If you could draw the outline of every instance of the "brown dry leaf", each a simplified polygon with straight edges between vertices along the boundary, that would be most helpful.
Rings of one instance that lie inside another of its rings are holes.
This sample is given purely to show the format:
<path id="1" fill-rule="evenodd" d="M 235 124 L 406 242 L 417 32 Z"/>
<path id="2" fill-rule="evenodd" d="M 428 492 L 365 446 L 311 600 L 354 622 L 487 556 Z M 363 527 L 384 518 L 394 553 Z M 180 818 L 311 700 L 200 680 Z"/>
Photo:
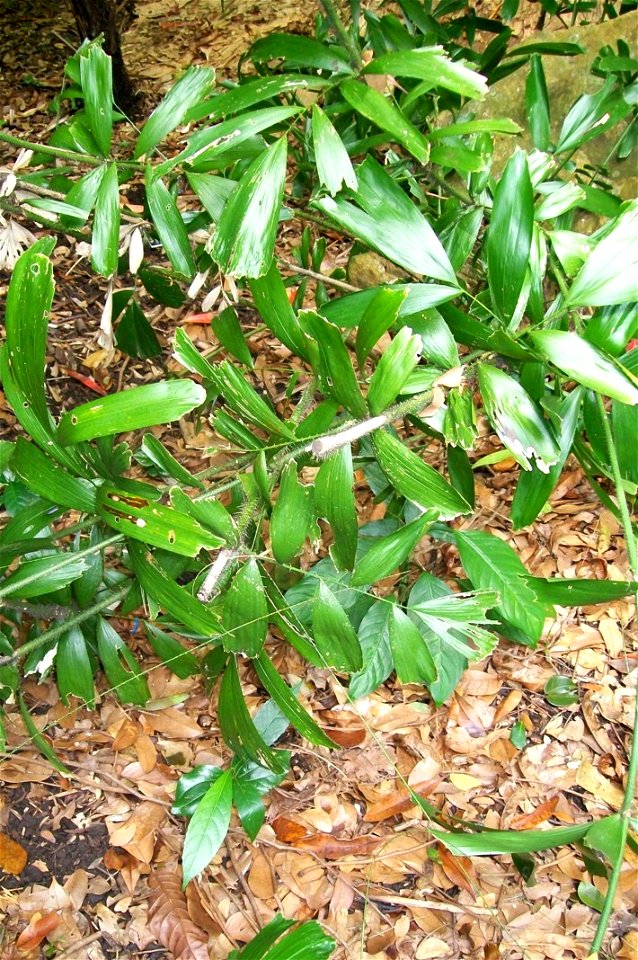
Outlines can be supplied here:
<path id="1" fill-rule="evenodd" d="M 187 739 L 205 736 L 205 731 L 198 724 L 183 712 L 173 707 L 168 707 L 156 712 L 144 714 L 144 723 L 147 728 L 168 738 L 175 739 Z"/>
<path id="2" fill-rule="evenodd" d="M 254 894 L 262 901 L 266 901 L 274 895 L 275 891 L 274 878 L 270 863 L 261 851 L 257 851 L 253 857 L 251 866 L 247 878 L 248 885 Z"/>
<path id="3" fill-rule="evenodd" d="M 363 820 L 367 822 L 380 822 L 395 816 L 408 810 L 414 806 L 414 794 L 424 797 L 428 797 L 441 781 L 440 776 L 433 779 L 413 785 L 411 791 L 402 786 L 387 796 L 368 805 Z"/>
<path id="4" fill-rule="evenodd" d="M 539 804 L 535 809 L 528 813 L 518 815 L 513 818 L 509 826 L 513 830 L 525 830 L 532 829 L 542 823 L 546 822 L 555 812 L 559 799 L 559 795 L 557 794 L 549 799 Z"/>
<path id="5" fill-rule="evenodd" d="M 439 863 L 449 880 L 456 886 L 464 890 L 474 898 L 476 889 L 476 874 L 474 867 L 470 858 L 462 856 L 455 856 L 442 844 L 439 843 L 436 845 Z"/>
<path id="6" fill-rule="evenodd" d="M 26 865 L 28 857 L 25 849 L 17 842 L 5 834 L 0 832 L 0 870 L 18 877 Z"/>
<path id="7" fill-rule="evenodd" d="M 383 838 L 370 835 L 348 838 L 341 838 L 325 833 L 319 833 L 299 840 L 293 845 L 298 849 L 311 850 L 319 856 L 328 860 L 340 860 L 346 856 L 364 856 L 374 851 L 379 844 L 383 842 Z"/>
<path id="8" fill-rule="evenodd" d="M 366 739 L 366 730 L 362 727 L 345 727 L 324 726 L 323 730 L 332 740 L 340 746 L 346 748 L 351 748 L 359 745 Z"/>
<path id="9" fill-rule="evenodd" d="M 59 926 L 62 918 L 58 913 L 54 912 L 43 914 L 36 913 L 28 925 L 22 932 L 16 941 L 16 945 L 19 950 L 25 953 L 31 952 L 39 946 L 44 938 Z"/>
<path id="10" fill-rule="evenodd" d="M 284 816 L 280 816 L 275 819 L 271 825 L 278 840 L 284 843 L 295 844 L 300 840 L 309 836 L 309 830 L 304 826 Z"/>
<path id="11" fill-rule="evenodd" d="M 596 767 L 590 761 L 583 761 L 576 774 L 576 784 L 591 794 L 598 800 L 608 805 L 615 810 L 620 809 L 624 798 L 623 790 L 616 784 L 604 777 Z"/>
<path id="12" fill-rule="evenodd" d="M 148 915 L 148 926 L 153 934 L 164 947 L 180 960 L 209 960 L 208 937 L 191 919 L 188 913 L 186 897 L 181 888 L 181 876 L 178 870 L 165 870 L 152 872 L 149 881 L 151 892 Z"/>
<path id="13" fill-rule="evenodd" d="M 51 765 L 35 754 L 20 753 L 20 757 L 3 761 L 0 767 L 0 780 L 9 783 L 38 783 L 43 782 L 50 778 L 55 772 Z"/>
<path id="14" fill-rule="evenodd" d="M 114 825 L 107 820 L 111 844 L 123 848 L 139 861 L 149 864 L 153 856 L 157 831 L 166 816 L 166 808 L 151 801 L 142 801 L 125 823 Z"/>

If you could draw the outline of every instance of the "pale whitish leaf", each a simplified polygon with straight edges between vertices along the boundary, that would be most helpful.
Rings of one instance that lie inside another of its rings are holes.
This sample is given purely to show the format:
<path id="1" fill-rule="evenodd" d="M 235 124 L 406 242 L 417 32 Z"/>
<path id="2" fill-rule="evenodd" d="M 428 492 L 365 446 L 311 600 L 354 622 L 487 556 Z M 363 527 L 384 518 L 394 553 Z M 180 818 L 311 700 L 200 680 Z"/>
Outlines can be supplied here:
<path id="1" fill-rule="evenodd" d="M 315 159 L 320 182 L 332 196 L 344 185 L 357 190 L 357 179 L 348 154 L 339 135 L 331 122 L 321 108 L 314 104 L 312 111 L 312 121 L 313 143 L 315 154 Z"/>
<path id="2" fill-rule="evenodd" d="M 565 307 L 612 305 L 638 300 L 638 200 L 634 200 L 625 207 L 610 230 L 589 254 L 566 296 Z"/>
<path id="3" fill-rule="evenodd" d="M 602 394 L 627 404 L 638 404 L 638 379 L 611 356 L 606 355 L 575 333 L 556 330 L 534 331 L 530 336 L 534 345 L 545 359 L 549 360 L 560 370 L 580 383 Z"/>

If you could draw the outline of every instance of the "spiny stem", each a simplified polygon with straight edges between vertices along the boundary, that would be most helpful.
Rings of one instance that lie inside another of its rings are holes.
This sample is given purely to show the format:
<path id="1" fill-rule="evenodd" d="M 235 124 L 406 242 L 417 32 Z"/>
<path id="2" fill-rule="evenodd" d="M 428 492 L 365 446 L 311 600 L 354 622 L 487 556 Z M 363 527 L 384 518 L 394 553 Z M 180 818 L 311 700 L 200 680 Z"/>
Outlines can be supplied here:
<path id="1" fill-rule="evenodd" d="M 622 868 L 623 856 L 629 830 L 629 825 L 636 787 L 636 777 L 638 773 L 638 698 L 636 698 L 632 736 L 627 773 L 627 781 L 622 803 L 618 813 L 621 831 L 618 857 L 612 866 L 608 886 L 591 949 L 592 955 L 597 955 L 601 948 L 613 909 L 614 902 Z M 605 410 L 601 396 L 597 394 L 597 402 L 608 451 L 622 526 L 625 537 L 631 572 L 634 580 L 638 580 L 638 548 L 625 493 L 615 444 L 608 416 Z M 635 599 L 638 605 L 638 593 Z"/>

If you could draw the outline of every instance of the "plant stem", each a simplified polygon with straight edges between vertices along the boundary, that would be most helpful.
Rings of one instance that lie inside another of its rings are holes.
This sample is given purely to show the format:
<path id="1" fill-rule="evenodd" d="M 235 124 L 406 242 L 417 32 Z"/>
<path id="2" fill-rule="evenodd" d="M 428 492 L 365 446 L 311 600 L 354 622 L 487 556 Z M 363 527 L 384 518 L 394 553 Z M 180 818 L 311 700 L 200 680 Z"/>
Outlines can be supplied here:
<path id="1" fill-rule="evenodd" d="M 94 167 L 102 165 L 105 161 L 103 158 L 99 158 L 78 152 L 42 144 L 36 143 L 14 136 L 3 131 L 0 131 L 0 141 L 5 142 L 14 146 L 54 157 L 71 161 L 77 163 L 83 163 Z"/>
<path id="2" fill-rule="evenodd" d="M 362 63 L 360 51 L 356 43 L 344 24 L 333 0 L 319 0 L 337 35 L 349 53 L 352 65 L 359 69 Z"/>
<path id="3" fill-rule="evenodd" d="M 75 561 L 99 552 L 104 548 L 122 540 L 122 536 L 118 534 L 110 537 L 105 540 L 79 551 L 65 554 L 64 556 L 55 566 L 51 567 L 51 572 L 63 569 L 67 566 L 72 565 Z M 13 583 L 5 581 L 5 586 L 0 588 L 0 599 L 22 589 L 28 585 L 42 579 L 43 573 L 39 572 Z"/>
<path id="4" fill-rule="evenodd" d="M 622 804 L 618 813 L 621 833 L 619 846 L 620 854 L 614 863 L 609 877 L 608 886 L 591 949 L 592 954 L 597 955 L 601 948 L 612 912 L 621 872 L 623 860 L 623 854 L 627 840 L 632 807 L 635 795 L 638 766 L 638 698 L 636 698 L 632 736 L 627 773 L 627 781 Z M 608 416 L 605 410 L 601 396 L 597 394 L 597 402 L 609 455 L 622 526 L 625 537 L 631 573 L 634 580 L 638 580 L 638 545 L 633 531 L 629 509 L 622 482 L 622 478 L 615 444 Z M 638 593 L 635 598 L 638 604 Z"/>

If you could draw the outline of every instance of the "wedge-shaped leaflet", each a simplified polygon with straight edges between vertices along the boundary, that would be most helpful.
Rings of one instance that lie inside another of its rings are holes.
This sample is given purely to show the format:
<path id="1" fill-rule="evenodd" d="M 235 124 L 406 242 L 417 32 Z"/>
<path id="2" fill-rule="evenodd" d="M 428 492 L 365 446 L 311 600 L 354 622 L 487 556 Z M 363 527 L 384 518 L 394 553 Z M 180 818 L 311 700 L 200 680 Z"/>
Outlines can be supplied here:
<path id="1" fill-rule="evenodd" d="M 213 257 L 223 271 L 229 275 L 253 278 L 263 276 L 271 265 L 279 215 L 285 184 L 287 150 L 286 137 L 281 137 L 267 150 L 253 161 L 230 197 L 219 221 L 212 252 Z"/>
<path id="2" fill-rule="evenodd" d="M 117 269 L 119 240 L 120 208 L 117 169 L 116 163 L 109 163 L 106 167 L 97 192 L 94 215 L 91 248 L 91 259 L 92 265 L 96 272 L 105 277 L 111 277 Z"/>
<path id="3" fill-rule="evenodd" d="M 389 618 L 394 603 L 385 600 L 373 604 L 362 619 L 358 629 L 358 638 L 362 649 L 363 667 L 350 677 L 348 692 L 349 699 L 354 700 L 367 695 L 378 688 L 390 675 L 394 667 L 389 635 Z"/>
<path id="4" fill-rule="evenodd" d="M 84 223 L 96 202 L 99 189 L 107 167 L 106 165 L 101 165 L 91 170 L 79 180 L 75 182 L 67 194 L 66 203 L 82 211 L 82 216 L 74 217 L 62 217 L 61 221 L 64 226 L 78 226 Z"/>
<path id="5" fill-rule="evenodd" d="M 192 380 L 174 380 L 140 386 L 81 405 L 63 415 L 60 422 L 58 434 L 61 443 L 66 445 L 96 438 L 174 421 L 203 403 L 206 398 L 206 390 Z"/>
<path id="6" fill-rule="evenodd" d="M 313 744 L 334 748 L 336 744 L 325 734 L 299 702 L 294 694 L 278 672 L 266 652 L 262 650 L 258 657 L 253 662 L 253 666 L 262 683 L 274 702 L 288 720 L 303 737 Z"/>
<path id="7" fill-rule="evenodd" d="M 183 329 L 179 327 L 175 332 L 175 336 L 173 346 L 173 355 L 185 368 L 191 372 L 199 374 L 206 381 L 212 381 L 215 369 L 209 361 L 205 359 Z"/>
<path id="8" fill-rule="evenodd" d="M 151 597 L 172 617 L 196 634 L 208 638 L 215 638 L 221 633 L 221 619 L 184 588 L 180 586 L 162 569 L 149 551 L 143 545 L 130 541 L 128 547 L 129 556 L 134 573 L 144 591 Z"/>
<path id="9" fill-rule="evenodd" d="M 397 438 L 385 430 L 378 430 L 373 435 L 373 443 L 377 461 L 395 489 L 398 493 L 426 510 L 431 509 L 436 510 L 440 519 L 450 519 L 470 511 L 470 506 L 460 494 L 433 468 L 414 453 Z"/>
<path id="10" fill-rule="evenodd" d="M 453 853 L 458 856 L 486 856 L 532 852 L 569 844 L 582 839 L 591 826 L 591 822 L 543 830 L 507 830 L 501 831 L 485 830 L 476 834 L 448 833 L 437 828 L 431 827 L 431 833 Z"/>
<path id="11" fill-rule="evenodd" d="M 224 544 L 224 540 L 207 530 L 187 513 L 148 500 L 140 496 L 131 495 L 117 487 L 105 483 L 99 489 L 97 499 L 97 513 L 109 526 L 126 536 L 180 555 L 194 557 L 203 549 L 215 549 Z"/>
<path id="12" fill-rule="evenodd" d="M 340 86 L 340 90 L 346 101 L 359 113 L 378 126 L 400 144 L 422 164 L 428 163 L 430 151 L 429 144 L 423 135 L 394 103 L 373 88 L 356 80 L 346 80 Z"/>
<path id="13" fill-rule="evenodd" d="M 427 81 L 431 88 L 440 88 L 450 90 L 466 97 L 481 99 L 487 92 L 487 83 L 484 77 L 460 60 L 451 60 L 446 54 L 443 47 L 435 46 L 389 53 L 376 57 L 364 67 L 363 74 L 388 74 L 394 77 L 409 77 Z"/>
<path id="14" fill-rule="evenodd" d="M 638 199 L 630 203 L 624 208 L 611 228 L 589 254 L 566 296 L 565 305 L 569 307 L 611 305 L 634 301 L 638 300 L 638 244 L 635 239 L 638 234 Z"/>
<path id="15" fill-rule="evenodd" d="M 531 244 L 534 215 L 533 191 L 525 152 L 517 150 L 509 161 L 496 188 L 486 245 L 489 286 L 493 304 L 496 312 L 503 321 L 510 322 L 515 313 L 527 271 Z"/>
<path id="16" fill-rule="evenodd" d="M 146 172 L 146 196 L 150 214 L 168 258 L 175 271 L 182 276 L 191 278 L 195 272 L 195 263 L 186 227 L 174 198 L 164 183 L 149 165 Z"/>
<path id="17" fill-rule="evenodd" d="M 255 62 L 283 59 L 289 64 L 315 70 L 324 70 L 330 73 L 352 73 L 352 68 L 349 63 L 346 51 L 334 45 L 329 46 L 313 39 L 292 34 L 274 33 L 255 42 L 250 49 L 250 58 Z"/>
<path id="18" fill-rule="evenodd" d="M 337 670 L 350 673 L 361 669 L 363 664 L 362 653 L 357 635 L 345 611 L 332 592 L 326 585 L 321 582 L 318 595 L 314 600 L 312 608 L 312 625 L 315 642 L 327 665 Z"/>
<path id="19" fill-rule="evenodd" d="M 386 536 L 378 538 L 357 563 L 351 579 L 352 586 L 361 586 L 365 584 L 371 584 L 389 575 L 398 569 L 401 565 L 411 554 L 414 548 L 424 535 L 428 527 L 438 516 L 438 511 L 428 511 L 419 517 Z"/>
<path id="20" fill-rule="evenodd" d="M 226 592 L 224 601 L 223 622 L 225 633 L 222 638 L 224 650 L 241 653 L 249 657 L 257 657 L 264 646 L 267 630 L 268 610 L 265 591 L 258 564 L 255 559 L 250 559 L 236 573 Z"/>
<path id="21" fill-rule="evenodd" d="M 184 121 L 186 115 L 200 104 L 211 92 L 215 79 L 215 69 L 203 67 L 189 67 L 178 81 L 174 84 L 160 103 L 153 111 L 144 125 L 136 143 L 134 154 L 135 159 L 148 155 L 159 142 Z"/>
<path id="22" fill-rule="evenodd" d="M 330 80 L 314 76 L 290 73 L 272 77 L 260 77 L 243 83 L 239 86 L 217 95 L 190 110 L 188 116 L 190 122 L 206 118 L 210 122 L 241 112 L 256 104 L 275 97 L 282 93 L 294 93 L 297 89 L 306 90 L 320 89 L 328 84 Z"/>
<path id="23" fill-rule="evenodd" d="M 249 284 L 257 310 L 268 328 L 285 346 L 302 359 L 309 359 L 308 343 L 299 325 L 296 314 L 291 305 L 280 273 L 274 261 L 262 277 L 250 279 Z"/>
<path id="24" fill-rule="evenodd" d="M 401 610 L 397 606 L 393 606 L 389 618 L 389 637 L 391 650 L 397 677 L 401 683 L 431 684 L 437 679 L 437 669 L 431 654 L 421 633 L 412 620 Z"/>
<path id="25" fill-rule="evenodd" d="M 55 660 L 56 673 L 58 688 L 63 702 L 67 705 L 69 696 L 73 696 L 79 698 L 82 704 L 90 707 L 94 707 L 94 694 L 93 671 L 85 638 L 79 626 L 75 625 L 59 639 Z"/>
<path id="26" fill-rule="evenodd" d="M 330 553 L 336 567 L 340 570 L 346 569 L 350 570 L 354 567 L 358 529 L 357 517 L 353 485 L 353 467 L 350 446 L 346 445 L 331 454 L 321 465 L 315 480 L 315 510 L 317 517 L 326 519 L 332 528 L 334 540 Z"/>
<path id="27" fill-rule="evenodd" d="M 538 469 L 545 473 L 559 460 L 560 450 L 548 426 L 541 417 L 534 403 L 522 386 L 505 372 L 489 364 L 479 364 L 479 380 L 483 402 L 489 418 L 498 436 L 519 464 L 527 470 L 532 470 L 532 460 Z"/>
<path id="28" fill-rule="evenodd" d="M 122 703 L 129 703 L 139 705 L 143 705 L 151 698 L 145 676 L 131 653 L 119 635 L 107 621 L 102 618 L 98 618 L 96 635 L 98 646 L 98 653 L 111 687 Z"/>
<path id="29" fill-rule="evenodd" d="M 209 376 L 218 392 L 224 399 L 225 404 L 243 419 L 270 433 L 289 439 L 293 439 L 294 435 L 289 427 L 283 423 L 261 397 L 255 391 L 242 373 L 226 360 L 210 366 Z"/>
<path id="30" fill-rule="evenodd" d="M 271 749 L 257 728 L 249 712 L 243 695 L 235 657 L 231 657 L 224 672 L 221 683 L 219 697 L 219 725 L 225 741 L 232 751 L 241 758 L 246 758 L 277 773 L 285 771 L 288 766 L 289 754 L 285 751 Z"/>
<path id="31" fill-rule="evenodd" d="M 145 622 L 144 627 L 149 641 L 155 653 L 169 669 L 173 673 L 182 680 L 201 672 L 200 664 L 196 656 L 187 649 L 174 637 L 161 630 L 152 623 Z"/>
<path id="32" fill-rule="evenodd" d="M 296 463 L 291 462 L 283 469 L 277 500 L 273 509 L 270 522 L 270 530 L 273 554 L 278 562 L 284 564 L 289 563 L 298 555 L 307 536 L 313 519 L 310 495 L 312 490 L 299 482 Z"/>
<path id="33" fill-rule="evenodd" d="M 188 486 L 204 489 L 204 484 L 191 475 L 168 450 L 162 442 L 152 434 L 148 433 L 143 436 L 140 450 L 161 472 L 163 476 L 168 477 Z"/>
<path id="34" fill-rule="evenodd" d="M 638 404 L 638 379 L 616 360 L 608 356 L 575 333 L 556 330 L 531 332 L 530 337 L 536 349 L 560 370 L 580 383 L 601 394 L 630 405 Z"/>
<path id="35" fill-rule="evenodd" d="M 113 96 L 111 59 L 98 45 L 90 45 L 87 53 L 81 53 L 79 60 L 81 81 L 86 121 L 103 157 L 110 155 L 113 120 Z"/>
<path id="36" fill-rule="evenodd" d="M 183 888 L 207 866 L 221 845 L 226 836 L 230 822 L 232 806 L 232 777 L 230 769 L 218 776 L 201 799 L 189 823 L 184 843 L 184 851 L 182 860 L 183 870 Z"/>
<path id="37" fill-rule="evenodd" d="M 356 168 L 358 191 L 347 191 L 338 198 L 325 197 L 315 201 L 314 205 L 339 225 L 364 241 L 375 250 L 411 272 L 441 280 L 458 290 L 455 274 L 441 243 L 424 216 L 399 186 L 372 157 L 368 157 Z"/>
<path id="38" fill-rule="evenodd" d="M 609 129 L 632 110 L 631 97 L 624 97 L 624 92 L 616 81 L 613 75 L 608 75 L 605 84 L 592 94 L 584 94 L 578 98 L 569 111 L 563 122 L 555 149 L 555 153 L 572 152 L 586 142 Z"/>
<path id="39" fill-rule="evenodd" d="M 12 463 L 12 468 L 31 491 L 58 505 L 86 513 L 94 513 L 96 509 L 96 491 L 94 486 L 86 480 L 75 477 L 32 443 L 27 442 L 23 437 L 18 437 Z"/>
<path id="40" fill-rule="evenodd" d="M 421 357 L 422 338 L 406 326 L 398 331 L 379 361 L 369 384 L 367 399 L 370 412 L 374 415 L 382 413 L 394 402 Z"/>
<path id="41" fill-rule="evenodd" d="M 21 599 L 28 599 L 50 593 L 62 588 L 80 577 L 88 567 L 87 560 L 67 553 L 23 561 L 16 570 L 0 582 L 0 597 L 12 596 Z"/>
<path id="42" fill-rule="evenodd" d="M 315 155 L 315 160 L 320 183 L 332 195 L 337 194 L 343 185 L 357 190 L 357 178 L 348 154 L 341 138 L 328 117 L 315 103 L 312 109 L 312 122 L 313 144 Z"/>
<path id="43" fill-rule="evenodd" d="M 396 290 L 391 287 L 385 288 L 381 287 L 373 291 L 373 295 L 365 310 L 357 327 L 355 351 L 359 368 L 362 369 L 371 351 L 381 336 L 395 323 L 402 305 L 408 294 L 408 290 L 404 288 Z"/>
<path id="44" fill-rule="evenodd" d="M 539 600 L 527 581 L 528 572 L 513 549 L 504 541 L 490 534 L 480 531 L 456 533 L 456 540 L 462 563 L 473 585 L 477 588 L 496 591 L 501 600 L 495 607 L 506 620 L 528 637 L 532 646 L 540 639 L 545 619 L 551 611 L 549 605 Z"/>
<path id="45" fill-rule="evenodd" d="M 319 314 L 307 309 L 300 314 L 300 322 L 303 328 L 317 343 L 321 384 L 323 390 L 331 395 L 356 417 L 363 417 L 366 413 L 366 405 L 358 385 L 357 380 L 348 351 L 343 341 L 341 331 Z"/>

